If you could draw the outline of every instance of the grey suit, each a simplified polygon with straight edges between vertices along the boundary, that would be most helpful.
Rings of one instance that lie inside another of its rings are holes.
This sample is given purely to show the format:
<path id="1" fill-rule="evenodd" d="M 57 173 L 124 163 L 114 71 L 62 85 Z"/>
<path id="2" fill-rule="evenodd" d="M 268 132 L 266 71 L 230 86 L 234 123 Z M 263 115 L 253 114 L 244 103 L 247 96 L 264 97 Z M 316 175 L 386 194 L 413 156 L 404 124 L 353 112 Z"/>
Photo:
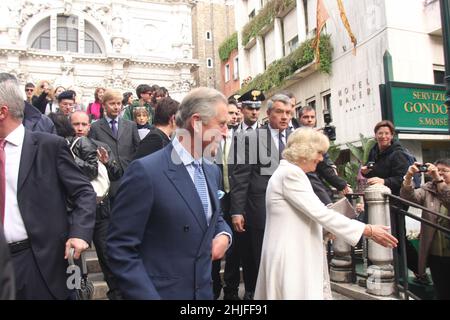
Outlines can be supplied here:
<path id="1" fill-rule="evenodd" d="M 106 119 L 102 118 L 91 125 L 90 135 L 89 136 L 94 139 L 106 143 L 110 147 L 112 152 L 122 168 L 123 172 L 125 170 L 133 159 L 140 141 L 140 140 L 136 125 L 134 122 L 120 118 L 118 118 L 118 135 L 116 139 L 113 134 L 110 126 Z M 110 193 L 110 197 L 114 198 L 121 180 L 111 182 Z"/>

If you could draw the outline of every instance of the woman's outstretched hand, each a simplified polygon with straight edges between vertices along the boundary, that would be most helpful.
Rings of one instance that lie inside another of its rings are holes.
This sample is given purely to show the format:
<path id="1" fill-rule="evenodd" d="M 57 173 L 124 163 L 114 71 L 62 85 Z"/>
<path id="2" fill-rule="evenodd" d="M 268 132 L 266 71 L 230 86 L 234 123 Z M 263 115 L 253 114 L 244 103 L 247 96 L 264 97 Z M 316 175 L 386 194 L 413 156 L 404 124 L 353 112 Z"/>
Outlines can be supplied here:
<path id="1" fill-rule="evenodd" d="M 396 238 L 389 233 L 390 227 L 381 225 L 373 225 L 367 224 L 364 230 L 364 235 L 368 238 L 385 247 L 393 248 L 397 247 L 398 241 Z"/>

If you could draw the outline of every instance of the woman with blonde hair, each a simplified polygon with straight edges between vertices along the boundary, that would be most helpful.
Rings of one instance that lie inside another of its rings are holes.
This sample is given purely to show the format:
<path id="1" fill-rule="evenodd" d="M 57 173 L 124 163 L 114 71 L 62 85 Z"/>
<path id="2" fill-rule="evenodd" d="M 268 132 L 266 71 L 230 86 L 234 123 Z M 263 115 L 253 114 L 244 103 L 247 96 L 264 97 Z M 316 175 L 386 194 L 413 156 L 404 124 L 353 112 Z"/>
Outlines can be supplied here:
<path id="1" fill-rule="evenodd" d="M 255 299 L 324 299 L 325 277 L 325 271 L 323 237 L 323 227 L 351 245 L 356 245 L 362 235 L 386 247 L 396 247 L 397 241 L 388 231 L 389 227 L 378 225 L 371 225 L 352 220 L 337 212 L 326 207 L 315 194 L 306 173 L 315 171 L 317 164 L 323 160 L 323 154 L 329 149 L 329 140 L 325 135 L 311 128 L 302 127 L 293 132 L 289 137 L 279 166 L 269 181 L 266 193 L 266 222 L 262 253 L 255 294 Z"/>
<path id="2" fill-rule="evenodd" d="M 37 83 L 32 100 L 32 105 L 35 107 L 43 114 L 45 113 L 47 105 L 48 102 L 53 100 L 52 93 L 52 88 L 50 82 L 46 80 L 41 80 Z"/>

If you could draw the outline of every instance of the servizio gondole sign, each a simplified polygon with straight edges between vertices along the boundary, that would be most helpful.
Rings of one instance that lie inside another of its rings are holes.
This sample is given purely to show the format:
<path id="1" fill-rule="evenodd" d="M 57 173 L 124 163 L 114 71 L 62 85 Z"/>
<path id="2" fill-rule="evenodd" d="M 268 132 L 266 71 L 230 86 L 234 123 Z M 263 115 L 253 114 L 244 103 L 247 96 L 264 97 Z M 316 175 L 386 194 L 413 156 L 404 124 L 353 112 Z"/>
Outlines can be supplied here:
<path id="1" fill-rule="evenodd" d="M 430 85 L 409 83 L 397 82 L 388 82 L 386 85 L 387 101 L 387 116 L 395 125 L 396 131 L 403 132 L 426 133 L 439 133 L 448 134 L 449 128 L 448 107 L 444 104 L 445 100 L 445 87 L 438 85 Z"/>

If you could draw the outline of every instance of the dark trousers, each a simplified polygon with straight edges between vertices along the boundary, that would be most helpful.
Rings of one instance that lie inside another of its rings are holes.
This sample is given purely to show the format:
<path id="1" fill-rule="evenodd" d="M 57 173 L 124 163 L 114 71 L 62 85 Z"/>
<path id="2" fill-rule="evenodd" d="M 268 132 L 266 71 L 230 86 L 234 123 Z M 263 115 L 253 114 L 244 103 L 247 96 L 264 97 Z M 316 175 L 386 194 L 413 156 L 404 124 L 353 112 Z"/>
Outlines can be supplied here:
<path id="1" fill-rule="evenodd" d="M 256 284 L 256 280 L 255 278 L 257 274 L 256 265 L 255 265 L 250 233 L 247 231 L 241 233 L 235 232 L 233 234 L 233 244 L 229 252 L 227 252 L 224 276 L 225 288 L 223 289 L 227 292 L 238 292 L 240 280 L 240 266 L 242 266 L 244 284 L 246 292 L 254 292 Z"/>
<path id="2" fill-rule="evenodd" d="M 40 271 L 31 249 L 31 247 L 11 255 L 13 263 L 15 276 L 16 288 L 16 300 L 54 300 L 56 299 L 51 293 Z"/>
<path id="3" fill-rule="evenodd" d="M 436 299 L 441 300 L 450 300 L 450 257 L 442 257 L 431 255 L 429 255 L 428 260 L 428 265 L 429 265 L 433 282 L 435 291 Z"/>
<path id="4" fill-rule="evenodd" d="M 111 270 L 109 266 L 109 261 L 106 252 L 106 241 L 107 233 L 109 225 L 109 221 L 110 207 L 108 198 L 106 198 L 101 203 L 97 205 L 96 216 L 96 221 L 94 231 L 93 240 L 101 269 L 104 275 L 104 278 L 107 283 L 109 290 L 107 295 L 110 300 L 119 300 L 123 299 L 117 285 L 117 281 Z"/>
<path id="5" fill-rule="evenodd" d="M 220 275 L 221 264 L 221 260 L 216 260 L 212 262 L 212 270 L 211 274 L 213 283 L 213 292 L 214 300 L 216 300 L 219 298 L 222 288 L 222 283 Z"/>

